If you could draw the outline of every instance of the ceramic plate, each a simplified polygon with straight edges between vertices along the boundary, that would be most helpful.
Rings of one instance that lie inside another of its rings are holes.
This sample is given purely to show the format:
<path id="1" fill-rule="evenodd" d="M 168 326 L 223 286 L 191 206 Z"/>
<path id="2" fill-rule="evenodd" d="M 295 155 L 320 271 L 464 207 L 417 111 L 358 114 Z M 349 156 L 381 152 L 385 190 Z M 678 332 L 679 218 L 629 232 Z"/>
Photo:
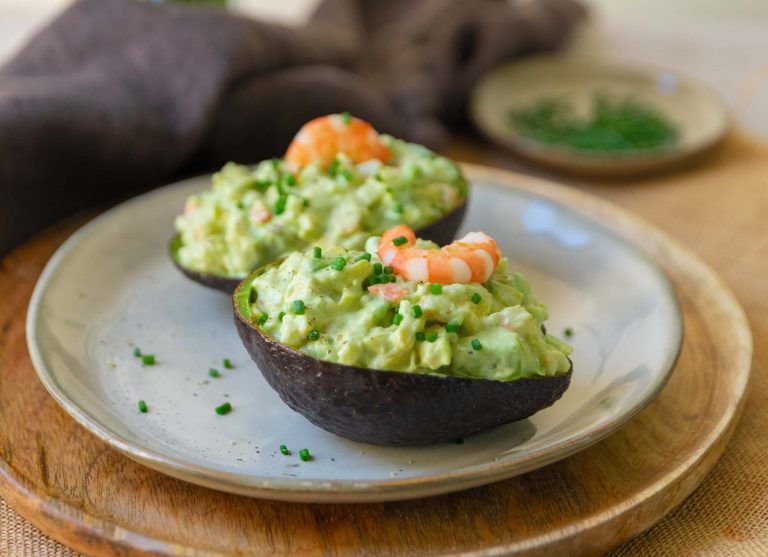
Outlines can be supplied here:
<path id="1" fill-rule="evenodd" d="M 594 175 L 622 177 L 661 170 L 683 164 L 712 147 L 724 136 L 728 126 L 728 116 L 723 102 L 715 93 L 702 84 L 677 72 L 660 68 L 626 66 L 599 60 L 578 58 L 565 55 L 542 55 L 500 67 L 485 77 L 474 91 L 471 106 L 472 118 L 478 128 L 491 139 L 534 161 L 572 172 Z M 620 98 L 631 97 L 655 108 L 677 126 L 680 136 L 674 145 L 663 148 L 604 154 L 547 146 L 521 136 L 510 123 L 509 110 L 529 107 L 544 98 L 561 98 L 569 100 L 578 112 L 588 115 L 595 93 L 603 93 Z"/>
<path id="2" fill-rule="evenodd" d="M 173 231 L 173 219 L 189 194 L 209 187 L 207 177 L 190 180 L 140 196 L 99 216 L 67 240 L 48 263 L 33 294 L 28 315 L 28 342 L 33 363 L 45 387 L 79 423 L 121 452 L 156 470 L 205 486 L 246 495 L 294 501 L 378 501 L 410 498 L 459 490 L 523 473 L 574 453 L 616 430 L 650 401 L 666 381 L 680 348 L 682 329 L 680 312 L 671 286 L 662 271 L 637 248 L 589 216 L 556 201 L 558 187 L 547 186 L 548 197 L 514 184 L 514 176 L 467 168 L 473 187 L 468 213 L 460 234 L 481 228 L 496 238 L 513 265 L 531 279 L 535 294 L 550 306 L 549 332 L 560 335 L 567 326 L 574 330 L 574 372 L 571 386 L 560 401 L 529 419 L 466 438 L 463 444 L 444 444 L 420 448 L 385 448 L 351 442 L 321 430 L 290 410 L 270 389 L 240 343 L 234 327 L 230 297 L 186 280 L 168 259 L 167 242 Z M 156 355 L 156 365 L 144 367 L 133 355 L 134 348 Z M 227 400 L 234 410 L 221 417 L 213 409 Z M 315 459 L 301 463 L 296 452 L 306 446 Z M 146 400 L 150 411 L 143 415 L 137 408 L 138 399 Z M 218 380 L 207 376 L 211 366 L 222 371 Z M 284 457 L 277 448 L 285 443 L 294 453 Z M 222 358 L 230 358 L 235 369 L 223 369 Z"/>

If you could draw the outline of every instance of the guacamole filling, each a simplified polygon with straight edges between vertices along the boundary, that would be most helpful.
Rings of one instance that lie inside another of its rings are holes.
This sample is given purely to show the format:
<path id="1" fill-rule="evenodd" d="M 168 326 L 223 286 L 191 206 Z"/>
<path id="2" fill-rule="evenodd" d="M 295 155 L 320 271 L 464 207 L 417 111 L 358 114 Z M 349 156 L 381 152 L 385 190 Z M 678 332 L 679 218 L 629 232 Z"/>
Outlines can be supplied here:
<path id="1" fill-rule="evenodd" d="M 293 253 L 280 262 L 261 269 L 242 283 L 236 294 L 239 311 L 267 336 L 317 359 L 365 368 L 505 381 L 562 374 L 569 370 L 571 347 L 562 341 L 543 332 L 542 325 L 548 316 L 547 308 L 534 298 L 528 281 L 520 274 L 509 270 L 504 257 L 486 283 L 451 284 L 405 281 L 381 263 L 375 252 L 379 238 L 370 238 L 366 252 L 341 248 L 324 249 L 319 248 Z M 380 294 L 390 289 L 399 294 L 395 301 Z M 417 247 L 434 248 L 435 244 L 417 239 Z"/>
<path id="2" fill-rule="evenodd" d="M 175 256 L 180 264 L 193 271 L 234 278 L 243 277 L 258 267 L 295 250 L 301 250 L 314 245 L 361 249 L 368 237 L 402 222 L 418 230 L 446 215 L 461 204 L 467 196 L 467 184 L 459 168 L 452 162 L 421 146 L 382 135 L 382 140 L 394 156 L 387 165 L 375 160 L 356 165 L 341 152 L 327 170 L 319 163 L 310 164 L 296 174 L 290 173 L 282 159 L 264 161 L 252 167 L 229 163 L 213 176 L 212 188 L 188 198 L 184 213 L 176 218 L 175 225 L 181 238 Z"/>

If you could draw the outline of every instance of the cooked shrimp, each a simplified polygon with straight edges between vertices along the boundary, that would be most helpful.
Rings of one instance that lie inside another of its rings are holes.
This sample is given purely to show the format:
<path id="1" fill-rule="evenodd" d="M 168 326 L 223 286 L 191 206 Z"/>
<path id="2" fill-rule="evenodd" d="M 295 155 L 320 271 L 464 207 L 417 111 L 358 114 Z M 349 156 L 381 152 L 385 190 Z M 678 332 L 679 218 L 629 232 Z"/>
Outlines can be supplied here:
<path id="1" fill-rule="evenodd" d="M 477 282 L 484 282 L 489 279 L 498 264 L 500 253 L 494 239 L 481 232 L 472 232 L 448 245 L 438 249 L 420 249 L 415 247 L 415 233 L 407 225 L 399 225 L 382 234 L 377 252 L 384 264 L 392 266 L 394 271 L 407 280 L 445 284 Z"/>
<path id="2" fill-rule="evenodd" d="M 346 115 L 333 114 L 313 119 L 301 128 L 287 149 L 284 160 L 292 170 L 297 171 L 314 162 L 320 162 L 324 168 L 328 168 L 339 153 L 344 153 L 355 163 L 362 163 L 372 160 L 378 160 L 385 163 L 392 159 L 392 153 L 382 141 L 380 136 L 370 124 L 362 120 Z"/>
<path id="3" fill-rule="evenodd" d="M 368 287 L 368 290 L 375 295 L 381 298 L 396 302 L 408 295 L 408 290 L 405 289 L 393 283 L 388 283 L 386 284 L 375 284 Z"/>
<path id="4" fill-rule="evenodd" d="M 252 207 L 250 211 L 250 216 L 251 220 L 255 223 L 265 223 L 269 221 L 272 216 L 270 212 L 267 208 L 263 203 L 257 202 Z"/>

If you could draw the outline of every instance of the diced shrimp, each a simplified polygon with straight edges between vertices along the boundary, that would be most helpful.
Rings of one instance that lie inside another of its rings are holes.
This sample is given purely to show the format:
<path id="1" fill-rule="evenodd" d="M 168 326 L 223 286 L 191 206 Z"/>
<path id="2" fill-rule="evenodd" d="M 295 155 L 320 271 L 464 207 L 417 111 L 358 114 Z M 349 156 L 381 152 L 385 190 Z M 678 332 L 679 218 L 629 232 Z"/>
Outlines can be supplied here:
<path id="1" fill-rule="evenodd" d="M 199 207 L 199 203 L 196 197 L 191 197 L 186 200 L 184 211 L 184 214 L 188 216 L 194 213 Z"/>
<path id="2" fill-rule="evenodd" d="M 375 284 L 368 287 L 368 290 L 375 295 L 388 300 L 396 302 L 408 295 L 408 290 L 405 289 L 393 283 L 387 283 L 385 284 Z"/>
<path id="3" fill-rule="evenodd" d="M 271 218 L 271 212 L 261 203 L 255 203 L 252 207 L 250 213 L 250 217 L 253 222 L 258 223 L 264 223 L 268 222 Z"/>
<path id="4" fill-rule="evenodd" d="M 439 249 L 419 249 L 415 247 L 415 233 L 405 225 L 399 225 L 382 234 L 377 253 L 384 263 L 392 266 L 395 272 L 408 280 L 444 284 L 482 282 L 488 280 L 498 264 L 500 253 L 494 239 L 481 232 L 472 232 L 450 244 Z"/>
<path id="5" fill-rule="evenodd" d="M 392 153 L 382 141 L 378 133 L 368 122 L 346 115 L 333 114 L 314 119 L 303 126 L 294 138 L 286 151 L 285 162 L 294 172 L 314 162 L 320 162 L 324 168 L 328 168 L 339 153 L 344 153 L 356 164 L 363 163 L 372 160 L 378 160 L 385 163 L 392 159 Z"/>

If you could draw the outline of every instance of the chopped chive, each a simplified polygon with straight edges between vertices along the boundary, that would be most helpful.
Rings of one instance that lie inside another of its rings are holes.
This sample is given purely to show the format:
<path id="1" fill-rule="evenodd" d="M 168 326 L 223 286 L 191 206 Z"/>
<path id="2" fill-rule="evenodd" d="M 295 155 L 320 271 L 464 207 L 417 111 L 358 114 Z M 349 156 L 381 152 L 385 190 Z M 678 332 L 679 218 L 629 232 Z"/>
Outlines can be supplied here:
<path id="1" fill-rule="evenodd" d="M 145 401 L 143 400 L 139 400 L 138 403 L 138 408 L 141 413 L 147 413 L 148 411 L 148 407 Z"/>
<path id="2" fill-rule="evenodd" d="M 434 331 L 430 331 L 430 332 L 426 334 L 426 340 L 431 343 L 436 341 L 438 337 L 438 333 Z"/>
<path id="3" fill-rule="evenodd" d="M 223 367 L 227 369 L 233 369 L 234 367 L 230 359 L 226 358 L 224 358 L 222 362 Z"/>
<path id="4" fill-rule="evenodd" d="M 268 314 L 264 313 L 260 316 L 258 321 L 259 325 L 263 325 L 267 322 L 269 318 Z"/>
<path id="5" fill-rule="evenodd" d="M 399 202 L 394 205 L 394 211 L 397 213 L 403 213 L 404 209 L 403 205 Z"/>
<path id="6" fill-rule="evenodd" d="M 316 246 L 316 247 L 313 248 L 313 254 L 315 258 L 320 259 L 322 256 L 322 250 L 321 248 Z"/>
<path id="7" fill-rule="evenodd" d="M 426 335 L 425 334 L 423 331 L 419 331 L 415 333 L 415 339 L 418 341 L 423 341 L 426 339 Z"/>
<path id="8" fill-rule="evenodd" d="M 271 162 L 273 169 L 278 170 L 280 167 L 280 163 L 281 163 L 280 159 L 272 159 Z"/>
<path id="9" fill-rule="evenodd" d="M 258 298 L 258 291 L 252 286 L 251 286 L 249 291 L 249 295 L 248 299 L 250 304 L 252 304 L 256 302 Z"/>
<path id="10" fill-rule="evenodd" d="M 572 328 L 568 327 L 566 327 L 563 332 L 564 336 L 568 337 L 572 337 L 574 334 L 574 332 Z"/>
<path id="11" fill-rule="evenodd" d="M 329 167 L 329 176 L 334 177 L 338 174 L 338 170 L 340 163 L 338 159 L 334 159 L 331 163 Z"/>
<path id="12" fill-rule="evenodd" d="M 452 333 L 456 333 L 458 332 L 460 327 L 458 323 L 449 323 L 445 325 L 445 330 L 448 332 Z"/>
<path id="13" fill-rule="evenodd" d="M 472 339 L 471 344 L 471 346 L 473 350 L 478 351 L 482 349 L 483 348 L 481 342 L 477 339 Z"/>
<path id="14" fill-rule="evenodd" d="M 371 261 L 371 254 L 367 252 L 365 252 L 354 259 L 355 263 L 360 261 L 363 260 Z"/>
<path id="15" fill-rule="evenodd" d="M 305 311 L 305 306 L 303 300 L 299 299 L 293 301 L 292 308 L 294 314 L 299 315 L 303 315 Z"/>
<path id="16" fill-rule="evenodd" d="M 383 269 L 382 264 L 377 262 L 373 264 L 373 270 L 374 274 L 378 275 L 382 273 Z"/>
<path id="17" fill-rule="evenodd" d="M 403 318 L 403 315 L 397 312 L 396 312 L 393 317 L 393 324 L 397 326 L 398 325 L 402 322 Z"/>
<path id="18" fill-rule="evenodd" d="M 384 266 L 383 269 L 383 273 L 387 275 L 390 275 L 394 273 L 393 267 L 389 266 Z"/>
<path id="19" fill-rule="evenodd" d="M 302 205 L 305 209 L 306 208 L 310 206 L 310 200 L 307 198 L 303 198 L 302 201 Z"/>
<path id="20" fill-rule="evenodd" d="M 286 445 L 282 444 L 279 447 L 280 452 L 284 455 L 286 455 L 286 456 L 291 454 Z"/>
<path id="21" fill-rule="evenodd" d="M 284 176 L 284 180 L 287 186 L 295 186 L 296 184 L 296 179 L 294 175 L 290 173 Z"/>
<path id="22" fill-rule="evenodd" d="M 341 118 L 343 123 L 348 125 L 349 123 L 350 125 L 351 119 L 352 117 L 350 113 L 346 111 L 341 113 Z"/>
<path id="23" fill-rule="evenodd" d="M 396 277 L 393 275 L 389 275 L 385 278 L 387 278 L 387 282 L 393 283 L 396 282 Z"/>
<path id="24" fill-rule="evenodd" d="M 148 366 L 150 365 L 154 365 L 155 363 L 155 356 L 151 354 L 144 354 L 141 356 L 142 362 L 143 364 Z"/>
<path id="25" fill-rule="evenodd" d="M 139 358 L 137 357 L 141 357 L 141 350 L 137 347 L 135 347 L 133 351 L 133 356 Z"/>
<path id="26" fill-rule="evenodd" d="M 482 301 L 482 297 L 477 293 L 474 293 L 471 297 L 471 299 L 472 303 L 477 304 L 478 304 Z"/>
<path id="27" fill-rule="evenodd" d="M 245 206 L 243 202 L 242 201 L 238 201 L 236 204 L 236 207 L 241 210 L 245 208 Z"/>
<path id="28" fill-rule="evenodd" d="M 255 189 L 262 192 L 266 190 L 271 184 L 272 183 L 268 180 L 255 180 L 254 185 Z"/>
<path id="29" fill-rule="evenodd" d="M 375 275 L 371 275 L 366 279 L 369 286 L 375 285 L 380 283 L 380 277 Z"/>
<path id="30" fill-rule="evenodd" d="M 347 261 L 344 257 L 339 256 L 334 259 L 330 265 L 335 270 L 339 271 L 343 270 L 346 265 Z"/>
<path id="31" fill-rule="evenodd" d="M 299 451 L 299 456 L 302 461 L 306 462 L 310 460 L 312 458 L 308 449 L 304 448 Z"/>
<path id="32" fill-rule="evenodd" d="M 315 330 L 311 330 L 307 336 L 308 340 L 313 341 L 318 340 L 320 336 L 320 335 L 319 331 Z"/>
<path id="33" fill-rule="evenodd" d="M 215 410 L 216 414 L 221 415 L 225 415 L 229 413 L 232 409 L 232 405 L 228 402 L 226 402 L 215 408 Z"/>
<path id="34" fill-rule="evenodd" d="M 210 368 L 208 371 L 208 375 L 213 378 L 217 378 L 220 377 L 220 373 L 218 370 L 214 368 Z"/>
<path id="35" fill-rule="evenodd" d="M 423 314 L 422 308 L 417 304 L 416 304 L 411 307 L 413 317 L 418 318 L 422 316 Z"/>
<path id="36" fill-rule="evenodd" d="M 281 322 L 286 314 L 284 311 L 280 311 L 278 315 L 278 318 Z"/>
<path id="37" fill-rule="evenodd" d="M 442 284 L 436 283 L 434 283 L 430 285 L 430 290 L 433 295 L 438 295 L 442 294 L 443 288 Z"/>
<path id="38" fill-rule="evenodd" d="M 285 212 L 287 201 L 287 197 L 285 194 L 281 194 L 276 203 L 275 210 L 275 214 L 279 215 Z"/>
<path id="39" fill-rule="evenodd" d="M 406 237 L 404 236 L 398 236 L 392 240 L 392 243 L 396 246 L 400 246 L 404 244 L 408 241 Z"/>
<path id="40" fill-rule="evenodd" d="M 341 172 L 342 178 L 343 176 L 346 181 L 350 182 L 352 181 L 354 177 L 351 171 L 347 169 L 343 169 Z"/>

